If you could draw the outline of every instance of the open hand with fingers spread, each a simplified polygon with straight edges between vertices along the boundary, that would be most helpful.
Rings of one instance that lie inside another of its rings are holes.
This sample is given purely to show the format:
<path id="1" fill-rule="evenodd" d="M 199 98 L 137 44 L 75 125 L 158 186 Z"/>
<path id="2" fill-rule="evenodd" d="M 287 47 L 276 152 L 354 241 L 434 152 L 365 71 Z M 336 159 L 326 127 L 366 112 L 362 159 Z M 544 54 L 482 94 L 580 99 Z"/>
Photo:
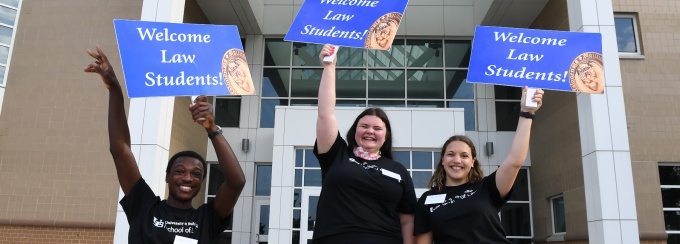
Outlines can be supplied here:
<path id="1" fill-rule="evenodd" d="M 111 87 L 115 87 L 120 88 L 119 82 L 109 61 L 107 57 L 103 52 L 97 44 L 96 50 L 97 54 L 88 49 L 87 52 L 89 55 L 95 59 L 95 61 L 89 64 L 84 70 L 85 72 L 94 73 L 98 73 L 101 77 L 106 86 L 107 89 L 111 89 Z"/>

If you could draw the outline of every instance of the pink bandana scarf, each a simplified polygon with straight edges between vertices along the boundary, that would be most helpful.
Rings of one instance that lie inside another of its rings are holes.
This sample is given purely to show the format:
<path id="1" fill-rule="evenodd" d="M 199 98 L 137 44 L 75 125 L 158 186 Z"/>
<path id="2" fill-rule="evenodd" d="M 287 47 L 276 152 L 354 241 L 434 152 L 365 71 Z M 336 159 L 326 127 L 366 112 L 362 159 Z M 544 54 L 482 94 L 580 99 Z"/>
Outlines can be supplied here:
<path id="1" fill-rule="evenodd" d="M 380 152 L 376 153 L 372 153 L 365 151 L 362 147 L 356 146 L 353 151 L 354 155 L 365 160 L 376 160 L 380 158 L 381 157 Z"/>

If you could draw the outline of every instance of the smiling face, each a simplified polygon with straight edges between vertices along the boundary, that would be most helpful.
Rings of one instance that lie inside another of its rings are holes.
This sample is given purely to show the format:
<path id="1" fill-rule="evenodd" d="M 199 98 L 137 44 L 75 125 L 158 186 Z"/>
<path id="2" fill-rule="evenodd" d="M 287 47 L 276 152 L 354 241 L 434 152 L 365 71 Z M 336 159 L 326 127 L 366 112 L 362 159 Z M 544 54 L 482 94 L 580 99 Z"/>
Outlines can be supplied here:
<path id="1" fill-rule="evenodd" d="M 378 117 L 374 115 L 367 115 L 359 119 L 356 129 L 356 132 L 354 137 L 357 145 L 361 147 L 366 151 L 373 153 L 378 153 L 385 142 L 387 132 L 385 123 Z"/>
<path id="2" fill-rule="evenodd" d="M 204 172 L 205 170 L 200 160 L 192 157 L 178 157 L 166 175 L 166 183 L 168 183 L 168 188 L 169 192 L 168 203 L 172 206 L 178 208 L 191 208 L 191 200 L 200 192 L 203 180 Z"/>
<path id="3" fill-rule="evenodd" d="M 453 141 L 447 145 L 444 155 L 442 157 L 442 165 L 446 174 L 446 186 L 456 186 L 469 182 L 468 176 L 474 165 L 475 159 L 472 154 L 470 146 L 464 142 L 460 141 Z"/>

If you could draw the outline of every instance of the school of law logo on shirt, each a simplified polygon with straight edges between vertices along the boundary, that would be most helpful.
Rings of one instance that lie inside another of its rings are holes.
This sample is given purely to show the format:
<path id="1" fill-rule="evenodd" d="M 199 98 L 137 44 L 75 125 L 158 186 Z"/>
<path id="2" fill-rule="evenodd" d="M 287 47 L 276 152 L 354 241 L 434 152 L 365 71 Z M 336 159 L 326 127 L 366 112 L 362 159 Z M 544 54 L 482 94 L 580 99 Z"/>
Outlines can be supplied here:
<path id="1" fill-rule="evenodd" d="M 153 219 L 153 225 L 156 227 L 162 228 L 166 229 L 169 233 L 194 233 L 198 228 L 198 224 L 194 222 L 182 222 L 166 221 L 159 219 L 154 216 Z"/>
<path id="2" fill-rule="evenodd" d="M 431 206 L 429 210 L 432 213 L 440 207 L 455 203 L 457 199 L 458 200 L 462 200 L 468 198 L 472 196 L 476 193 L 476 190 L 469 189 L 469 190 L 464 191 L 463 194 L 452 197 L 447 199 L 442 203 L 440 203 L 436 205 Z"/>
<path id="3" fill-rule="evenodd" d="M 163 228 L 164 226 L 164 221 L 160 220 L 155 217 L 153 219 L 153 225 L 156 227 Z"/>

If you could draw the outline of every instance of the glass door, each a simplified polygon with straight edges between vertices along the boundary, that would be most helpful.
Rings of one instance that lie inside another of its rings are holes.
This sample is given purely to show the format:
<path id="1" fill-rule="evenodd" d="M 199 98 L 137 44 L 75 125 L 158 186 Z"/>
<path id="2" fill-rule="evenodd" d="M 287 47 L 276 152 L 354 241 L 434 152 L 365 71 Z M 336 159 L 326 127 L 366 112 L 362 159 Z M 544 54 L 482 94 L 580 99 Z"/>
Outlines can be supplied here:
<path id="1" fill-rule="evenodd" d="M 253 229 L 254 237 L 253 239 L 255 244 L 268 244 L 269 217 L 269 212 L 270 208 L 269 199 L 256 199 L 254 208 Z"/>
<path id="2" fill-rule="evenodd" d="M 300 244 L 311 243 L 314 227 L 316 220 L 316 212 L 320 194 L 321 188 L 304 188 L 303 191 L 302 206 L 301 221 L 301 233 Z"/>

